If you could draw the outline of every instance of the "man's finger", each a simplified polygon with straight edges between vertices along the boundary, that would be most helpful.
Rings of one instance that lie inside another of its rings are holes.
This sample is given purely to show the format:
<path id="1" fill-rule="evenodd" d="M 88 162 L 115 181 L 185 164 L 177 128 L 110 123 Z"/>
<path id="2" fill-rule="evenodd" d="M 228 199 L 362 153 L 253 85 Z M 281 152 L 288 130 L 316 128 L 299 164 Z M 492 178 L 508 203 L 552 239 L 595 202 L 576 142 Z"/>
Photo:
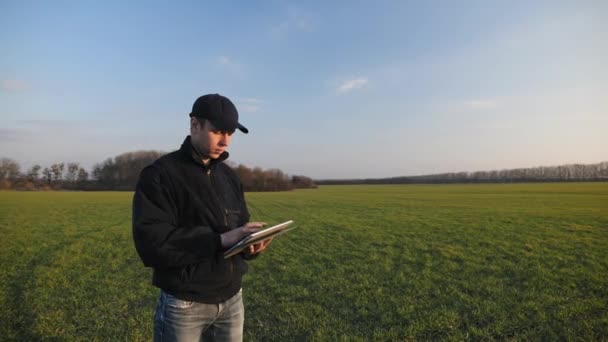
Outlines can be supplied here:
<path id="1" fill-rule="evenodd" d="M 264 222 L 249 222 L 244 226 L 252 228 L 261 228 L 265 226 L 267 224 Z"/>
<path id="2" fill-rule="evenodd" d="M 258 229 L 260 228 L 250 227 L 244 227 L 242 231 L 245 236 L 248 235 L 252 234 L 260 230 Z"/>
<path id="3" fill-rule="evenodd" d="M 262 244 L 263 248 L 267 248 L 265 247 L 268 246 L 272 240 L 272 238 L 262 241 Z"/>

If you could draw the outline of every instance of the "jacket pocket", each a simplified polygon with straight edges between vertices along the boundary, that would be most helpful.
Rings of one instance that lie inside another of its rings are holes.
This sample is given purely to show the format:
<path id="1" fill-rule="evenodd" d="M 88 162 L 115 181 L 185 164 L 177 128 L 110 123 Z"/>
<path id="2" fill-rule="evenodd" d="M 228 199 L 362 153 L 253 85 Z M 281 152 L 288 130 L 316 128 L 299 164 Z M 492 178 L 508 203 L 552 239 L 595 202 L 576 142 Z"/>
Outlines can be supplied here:
<path id="1" fill-rule="evenodd" d="M 228 228 L 231 229 L 237 228 L 239 225 L 240 218 L 241 212 L 240 210 L 232 209 L 225 209 L 225 222 Z"/>
<path id="2" fill-rule="evenodd" d="M 198 264 L 190 264 L 188 265 L 187 265 L 181 269 L 180 280 L 183 282 L 191 280 L 195 271 L 197 270 Z"/>
<path id="3" fill-rule="evenodd" d="M 212 271 L 212 266 L 210 260 L 205 260 L 197 264 L 193 264 L 187 265 L 182 268 L 180 278 L 184 283 L 195 283 L 200 282 L 209 276 Z"/>

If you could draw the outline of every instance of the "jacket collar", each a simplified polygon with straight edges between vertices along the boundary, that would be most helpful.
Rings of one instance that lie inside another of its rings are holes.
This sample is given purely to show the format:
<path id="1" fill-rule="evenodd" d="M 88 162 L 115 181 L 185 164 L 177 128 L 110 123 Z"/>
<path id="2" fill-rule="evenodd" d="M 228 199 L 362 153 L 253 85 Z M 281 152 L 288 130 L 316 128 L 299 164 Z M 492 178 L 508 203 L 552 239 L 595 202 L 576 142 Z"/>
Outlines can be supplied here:
<path id="1" fill-rule="evenodd" d="M 225 151 L 216 159 L 211 159 L 209 165 L 205 165 L 202 161 L 203 159 L 202 155 L 198 151 L 198 150 L 193 147 L 190 136 L 187 136 L 181 146 L 180 151 L 185 158 L 189 159 L 198 164 L 207 167 L 211 167 L 216 164 L 218 164 L 224 161 L 229 158 L 229 153 Z"/>

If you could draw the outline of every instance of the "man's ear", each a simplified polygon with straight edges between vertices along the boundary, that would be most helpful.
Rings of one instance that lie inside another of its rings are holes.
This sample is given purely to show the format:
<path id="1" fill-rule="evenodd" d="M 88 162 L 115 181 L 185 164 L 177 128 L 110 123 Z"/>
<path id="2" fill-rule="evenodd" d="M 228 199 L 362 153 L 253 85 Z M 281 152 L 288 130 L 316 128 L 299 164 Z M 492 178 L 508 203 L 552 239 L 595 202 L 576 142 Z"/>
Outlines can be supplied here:
<path id="1" fill-rule="evenodd" d="M 190 133 L 192 134 L 194 130 L 194 127 L 196 123 L 195 122 L 196 119 L 193 117 L 191 117 L 190 120 Z"/>
<path id="2" fill-rule="evenodd" d="M 191 117 L 190 124 L 191 130 L 197 123 L 201 130 L 205 127 L 207 120 L 205 119 L 199 119 L 195 117 Z"/>
<path id="3" fill-rule="evenodd" d="M 199 127 L 199 129 L 202 129 L 204 124 L 204 120 L 199 120 L 195 117 L 191 117 L 190 120 L 190 128 L 191 132 L 192 132 L 197 124 Z"/>

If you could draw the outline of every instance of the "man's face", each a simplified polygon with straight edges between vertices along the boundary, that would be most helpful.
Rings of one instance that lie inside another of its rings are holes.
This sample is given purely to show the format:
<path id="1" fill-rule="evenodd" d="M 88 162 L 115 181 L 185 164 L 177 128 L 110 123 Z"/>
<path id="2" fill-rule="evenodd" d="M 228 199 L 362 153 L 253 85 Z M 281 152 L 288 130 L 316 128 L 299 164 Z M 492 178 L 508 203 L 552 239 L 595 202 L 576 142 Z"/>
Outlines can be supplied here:
<path id="1" fill-rule="evenodd" d="M 204 124 L 195 118 L 191 118 L 191 141 L 198 149 L 205 159 L 206 158 L 216 159 L 225 151 L 226 151 L 230 142 L 233 131 L 224 131 L 218 130 L 209 120 L 204 120 Z"/>

